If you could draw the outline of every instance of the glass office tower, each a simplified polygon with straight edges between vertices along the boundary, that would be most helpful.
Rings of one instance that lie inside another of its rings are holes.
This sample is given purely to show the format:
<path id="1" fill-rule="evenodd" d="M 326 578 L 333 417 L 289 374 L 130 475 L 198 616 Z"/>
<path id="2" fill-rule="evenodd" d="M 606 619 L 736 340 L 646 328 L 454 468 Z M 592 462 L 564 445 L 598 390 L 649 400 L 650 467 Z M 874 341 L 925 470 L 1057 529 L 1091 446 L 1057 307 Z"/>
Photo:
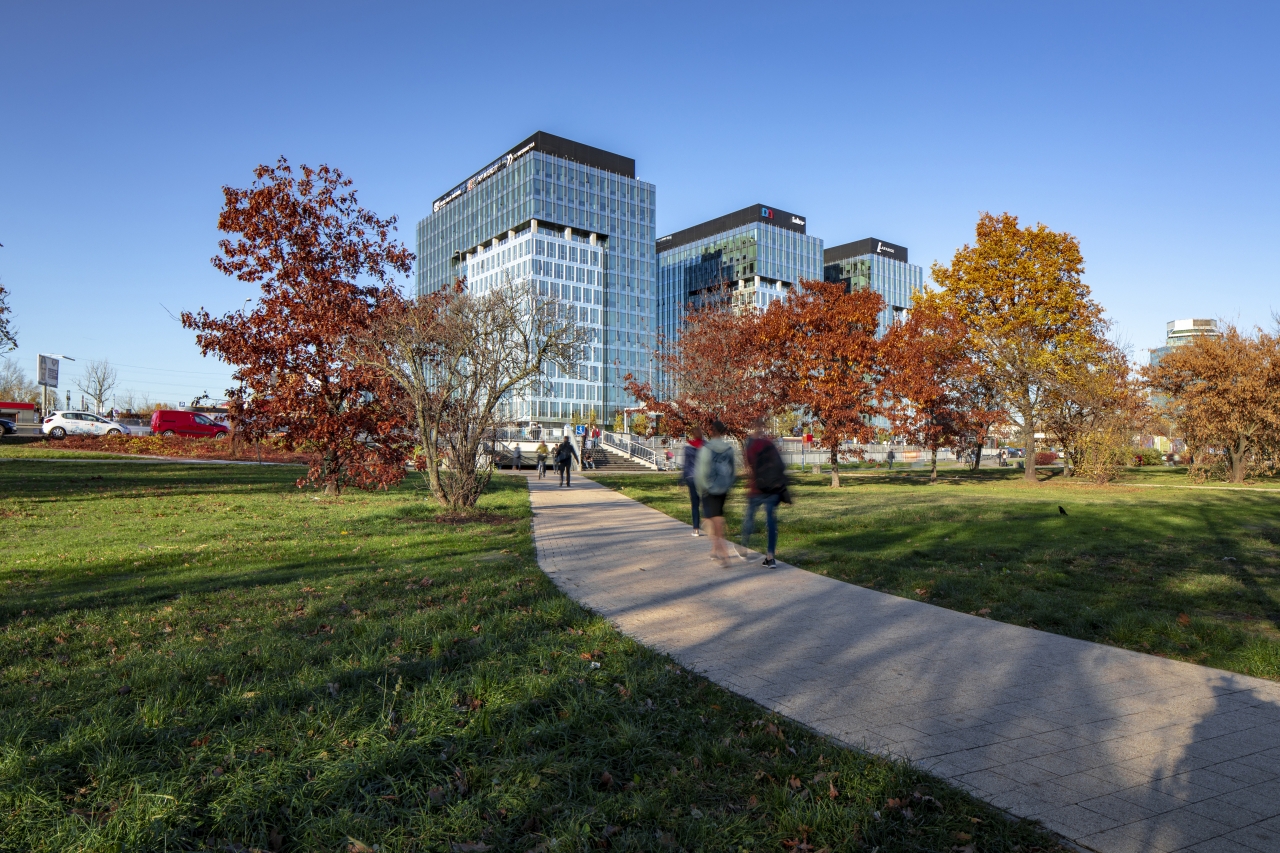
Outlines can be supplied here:
<path id="1" fill-rule="evenodd" d="M 654 185 L 635 179 L 635 160 L 539 131 L 437 199 L 430 214 L 417 224 L 417 292 L 431 293 L 463 277 L 474 292 L 483 292 L 506 280 L 527 281 L 541 293 L 558 296 L 567 307 L 578 312 L 592 339 L 591 354 L 570 377 L 551 365 L 532 391 L 512 401 L 512 419 L 550 424 L 588 419 L 593 409 L 598 423 L 611 423 L 615 410 L 635 403 L 623 390 L 623 376 L 630 372 L 640 381 L 648 380 L 655 337 L 654 311 L 656 259 L 653 251 L 656 197 Z"/>
<path id="2" fill-rule="evenodd" d="M 658 239 L 658 329 L 665 337 L 677 336 L 687 308 L 714 293 L 727 297 L 737 311 L 753 305 L 763 309 L 802 279 L 817 279 L 822 275 L 823 253 L 822 240 L 806 234 L 806 218 L 762 205 L 754 205 Z"/>
<path id="3" fill-rule="evenodd" d="M 878 332 L 882 333 L 894 322 L 905 318 L 905 312 L 910 310 L 915 295 L 924 292 L 922 267 L 908 263 L 908 248 L 873 238 L 867 238 L 824 250 L 824 280 L 831 282 L 843 282 L 848 289 L 868 288 L 880 294 L 886 303 L 878 318 Z"/>

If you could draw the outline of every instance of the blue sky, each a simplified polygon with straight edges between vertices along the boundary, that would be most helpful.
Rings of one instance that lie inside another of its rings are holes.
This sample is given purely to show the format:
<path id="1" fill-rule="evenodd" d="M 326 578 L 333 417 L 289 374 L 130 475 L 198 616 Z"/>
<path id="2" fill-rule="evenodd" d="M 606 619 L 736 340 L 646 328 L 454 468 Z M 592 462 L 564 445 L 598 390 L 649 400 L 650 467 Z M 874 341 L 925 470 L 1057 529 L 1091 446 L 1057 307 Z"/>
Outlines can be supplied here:
<path id="1" fill-rule="evenodd" d="M 201 355 L 170 313 L 186 309 L 232 310 L 257 291 L 212 269 L 222 184 L 246 185 L 253 165 L 285 155 L 294 163 L 337 165 L 355 180 L 363 203 L 381 215 L 397 214 L 406 243 L 434 197 L 537 129 L 635 157 L 638 175 L 658 187 L 659 234 L 758 202 L 806 215 L 808 228 L 831 245 L 871 235 L 908 246 L 914 263 L 945 261 L 971 236 L 979 211 L 1005 211 L 1080 237 L 1093 292 L 1140 357 L 1163 341 L 1165 321 L 1196 315 L 1266 325 L 1280 305 L 1280 266 L 1275 262 L 1280 216 L 1280 53 L 1273 44 L 1280 15 L 1275 4 L 767 3 L 564 3 L 415 4 L 7 4 L 0 33 L 0 268 L 21 334 L 17 357 L 28 370 L 41 350 L 121 364 L 122 386 L 171 402 L 226 388 L 229 369 Z"/>

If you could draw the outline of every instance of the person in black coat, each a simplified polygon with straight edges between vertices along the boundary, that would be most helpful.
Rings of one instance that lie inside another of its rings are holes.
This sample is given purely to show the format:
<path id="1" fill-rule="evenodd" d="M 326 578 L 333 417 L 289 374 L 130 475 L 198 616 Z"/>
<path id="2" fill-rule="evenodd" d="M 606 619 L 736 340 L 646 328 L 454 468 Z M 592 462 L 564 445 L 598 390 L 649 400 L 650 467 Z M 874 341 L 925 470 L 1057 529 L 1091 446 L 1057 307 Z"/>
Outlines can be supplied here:
<path id="1" fill-rule="evenodd" d="M 578 455 L 569 436 L 567 434 L 556 448 L 554 459 L 557 470 L 560 476 L 560 486 L 565 487 L 571 486 L 571 463 L 578 460 Z"/>

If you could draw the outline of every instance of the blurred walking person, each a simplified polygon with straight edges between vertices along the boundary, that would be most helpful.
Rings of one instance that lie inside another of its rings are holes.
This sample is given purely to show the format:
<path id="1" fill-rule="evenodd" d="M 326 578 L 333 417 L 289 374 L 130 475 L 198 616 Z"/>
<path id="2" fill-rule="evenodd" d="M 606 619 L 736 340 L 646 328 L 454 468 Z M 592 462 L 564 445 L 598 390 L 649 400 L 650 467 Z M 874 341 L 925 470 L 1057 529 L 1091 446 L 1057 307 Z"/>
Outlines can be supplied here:
<path id="1" fill-rule="evenodd" d="M 775 444 L 765 431 L 765 419 L 756 419 L 744 451 L 744 458 L 748 475 L 748 506 L 742 523 L 742 544 L 734 548 L 744 560 L 750 559 L 749 550 L 757 510 L 763 507 L 766 521 L 767 549 L 762 566 L 772 569 L 776 568 L 775 552 L 777 539 L 777 509 L 780 502 L 789 501 L 788 486 L 784 463 Z"/>
<path id="2" fill-rule="evenodd" d="M 733 445 L 725 439 L 725 425 L 718 420 L 713 420 L 708 426 L 709 437 L 703 447 L 699 450 L 695 470 L 695 479 L 698 492 L 702 499 L 703 516 L 710 522 L 712 541 L 712 556 L 726 566 L 729 556 L 725 541 L 724 508 L 727 496 L 733 485 L 736 473 Z"/>
<path id="3" fill-rule="evenodd" d="M 517 444 L 513 453 L 513 471 L 519 471 L 522 467 L 523 460 L 522 459 L 522 448 Z"/>
<path id="4" fill-rule="evenodd" d="M 684 448 L 681 472 L 681 482 L 687 486 L 690 501 L 693 531 L 691 535 L 698 538 L 701 534 L 701 500 L 695 480 L 695 470 L 699 450 L 704 444 L 702 428 L 695 425 L 690 431 L 690 437 Z"/>
<path id="5" fill-rule="evenodd" d="M 573 461 L 578 461 L 578 455 L 569 436 L 566 435 L 556 449 L 554 458 L 557 470 L 560 476 L 560 487 L 571 487 L 571 465 Z"/>
<path id="6" fill-rule="evenodd" d="M 536 450 L 536 454 L 538 479 L 545 478 L 547 460 L 550 452 L 548 447 L 545 442 L 540 442 Z"/>

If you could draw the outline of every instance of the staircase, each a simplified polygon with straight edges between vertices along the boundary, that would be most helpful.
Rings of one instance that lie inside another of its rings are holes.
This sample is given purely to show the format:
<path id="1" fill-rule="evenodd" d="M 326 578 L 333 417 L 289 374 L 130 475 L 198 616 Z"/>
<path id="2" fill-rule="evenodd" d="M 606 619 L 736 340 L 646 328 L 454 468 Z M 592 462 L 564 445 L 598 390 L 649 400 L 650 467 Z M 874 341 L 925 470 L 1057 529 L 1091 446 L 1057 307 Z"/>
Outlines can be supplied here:
<path id="1" fill-rule="evenodd" d="M 630 457 L 616 452 L 606 447 L 597 447 L 595 450 L 594 459 L 596 470 L 609 473 L 654 473 L 654 469 L 637 461 Z"/>

